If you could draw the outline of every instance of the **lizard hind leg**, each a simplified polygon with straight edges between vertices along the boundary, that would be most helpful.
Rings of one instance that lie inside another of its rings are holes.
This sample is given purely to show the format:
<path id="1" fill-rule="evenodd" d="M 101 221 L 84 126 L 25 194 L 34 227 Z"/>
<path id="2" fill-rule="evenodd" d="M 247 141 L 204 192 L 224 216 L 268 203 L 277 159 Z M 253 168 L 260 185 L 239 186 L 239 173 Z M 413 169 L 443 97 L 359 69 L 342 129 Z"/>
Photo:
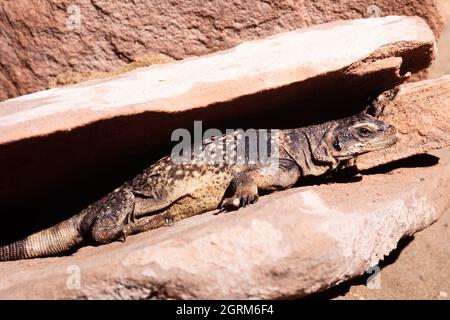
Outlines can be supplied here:
<path id="1" fill-rule="evenodd" d="M 89 230 L 92 240 L 97 244 L 104 244 L 118 240 L 125 241 L 127 235 L 131 233 L 130 223 L 131 225 L 134 220 L 133 214 L 135 199 L 133 194 L 130 190 L 119 188 L 89 208 L 88 207 L 89 212 L 87 218 L 90 226 Z"/>
<path id="2" fill-rule="evenodd" d="M 169 213 L 160 213 L 155 215 L 149 216 L 145 216 L 137 219 L 133 222 L 128 225 L 129 229 L 129 234 L 135 234 L 147 231 L 161 227 L 166 226 L 170 226 L 174 224 L 175 220 L 175 216 Z"/>

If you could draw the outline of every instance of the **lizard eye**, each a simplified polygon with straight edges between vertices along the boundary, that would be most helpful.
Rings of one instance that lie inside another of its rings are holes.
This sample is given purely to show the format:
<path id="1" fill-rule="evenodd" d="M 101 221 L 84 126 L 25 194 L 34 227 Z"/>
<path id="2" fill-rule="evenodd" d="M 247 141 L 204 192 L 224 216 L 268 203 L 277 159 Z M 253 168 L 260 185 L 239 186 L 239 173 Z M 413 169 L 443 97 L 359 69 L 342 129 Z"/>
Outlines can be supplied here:
<path id="1" fill-rule="evenodd" d="M 341 151 L 341 147 L 337 138 L 333 143 L 334 148 L 338 151 Z"/>
<path id="2" fill-rule="evenodd" d="M 358 129 L 358 134 L 363 137 L 366 137 L 370 135 L 371 131 L 369 129 L 362 127 Z"/>

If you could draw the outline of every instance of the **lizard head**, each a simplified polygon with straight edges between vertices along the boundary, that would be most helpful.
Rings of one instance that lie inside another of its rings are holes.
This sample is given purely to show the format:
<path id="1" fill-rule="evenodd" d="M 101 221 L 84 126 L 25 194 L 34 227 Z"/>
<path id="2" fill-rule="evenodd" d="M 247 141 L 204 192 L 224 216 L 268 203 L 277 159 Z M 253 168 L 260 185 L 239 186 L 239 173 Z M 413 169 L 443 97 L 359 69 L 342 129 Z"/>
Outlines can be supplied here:
<path id="1" fill-rule="evenodd" d="M 399 139 L 397 131 L 392 125 L 376 119 L 368 114 L 361 113 L 356 115 L 338 120 L 338 125 L 335 127 L 332 141 L 330 141 L 331 145 L 332 155 L 336 160 L 347 160 L 361 154 L 389 147 L 395 144 Z"/>

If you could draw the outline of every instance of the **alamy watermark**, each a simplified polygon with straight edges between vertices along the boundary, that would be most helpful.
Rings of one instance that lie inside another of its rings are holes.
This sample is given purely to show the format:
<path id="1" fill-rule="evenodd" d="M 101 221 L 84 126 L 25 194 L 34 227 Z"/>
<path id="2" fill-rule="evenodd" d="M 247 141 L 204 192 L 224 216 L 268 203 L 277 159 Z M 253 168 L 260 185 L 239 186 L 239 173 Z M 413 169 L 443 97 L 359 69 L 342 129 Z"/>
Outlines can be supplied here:
<path id="1" fill-rule="evenodd" d="M 382 14 L 381 8 L 374 4 L 372 4 L 367 7 L 367 13 L 370 14 L 369 18 L 376 18 L 381 17 L 381 12 Z"/>
<path id="2" fill-rule="evenodd" d="M 370 268 L 365 272 L 370 275 L 367 280 L 366 283 L 366 287 L 369 289 L 381 289 L 381 270 L 379 266 L 377 265 Z"/>
<path id="3" fill-rule="evenodd" d="M 66 270 L 67 275 L 68 274 L 66 282 L 66 285 L 67 289 L 71 290 L 80 289 L 81 287 L 81 270 L 79 266 L 77 265 L 69 265 Z"/>
<path id="4" fill-rule="evenodd" d="M 252 165 L 258 164 L 278 168 L 279 160 L 279 130 L 273 129 L 269 130 L 265 129 L 226 129 L 225 134 L 218 129 L 208 129 L 203 133 L 201 121 L 194 121 L 193 138 L 190 131 L 186 129 L 180 128 L 173 131 L 171 136 L 171 140 L 180 142 L 172 148 L 171 157 L 172 162 L 176 164 L 194 164 L 241 165 L 245 164 Z"/>
<path id="5" fill-rule="evenodd" d="M 79 6 L 77 5 L 72 5 L 68 6 L 66 11 L 68 15 L 67 19 L 66 26 L 68 30 L 76 30 L 74 29 L 80 30 L 81 28 L 81 11 Z"/>

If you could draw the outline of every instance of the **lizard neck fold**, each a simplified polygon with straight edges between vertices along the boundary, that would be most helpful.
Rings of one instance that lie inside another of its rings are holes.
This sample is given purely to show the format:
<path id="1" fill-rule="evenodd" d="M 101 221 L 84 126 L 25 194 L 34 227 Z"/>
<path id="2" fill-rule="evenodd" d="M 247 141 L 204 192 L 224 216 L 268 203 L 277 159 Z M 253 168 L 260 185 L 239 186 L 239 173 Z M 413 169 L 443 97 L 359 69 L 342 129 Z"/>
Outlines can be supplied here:
<path id="1" fill-rule="evenodd" d="M 332 138 L 333 130 L 338 124 L 334 120 L 323 124 L 311 126 L 304 128 L 283 130 L 280 139 L 280 145 L 292 159 L 297 163 L 301 170 L 303 176 L 311 175 L 318 176 L 337 166 L 337 162 L 332 156 L 329 149 L 330 142 Z"/>

